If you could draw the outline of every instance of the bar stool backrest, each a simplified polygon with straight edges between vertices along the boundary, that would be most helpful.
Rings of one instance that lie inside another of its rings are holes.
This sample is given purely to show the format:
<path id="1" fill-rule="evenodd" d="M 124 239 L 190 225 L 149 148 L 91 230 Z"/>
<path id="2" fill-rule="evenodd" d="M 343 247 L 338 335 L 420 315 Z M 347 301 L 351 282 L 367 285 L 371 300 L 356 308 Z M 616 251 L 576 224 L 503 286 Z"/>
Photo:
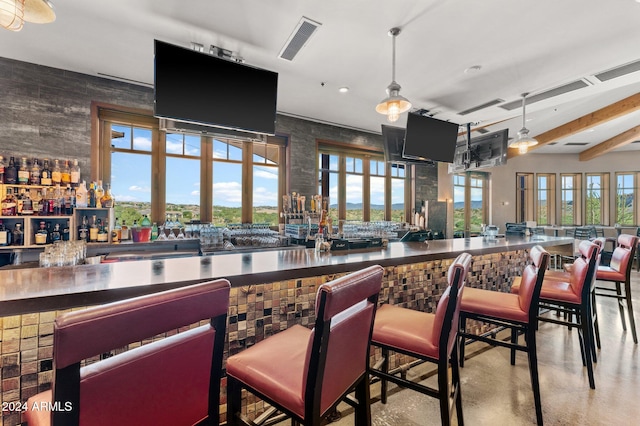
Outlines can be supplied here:
<path id="1" fill-rule="evenodd" d="M 548 265 L 550 254 L 539 245 L 532 247 L 529 254 L 532 263 L 523 270 L 519 293 L 518 291 L 520 308 L 525 312 L 529 312 L 529 321 L 535 321 L 537 314 L 537 309 L 543 277 Z"/>
<path id="2" fill-rule="evenodd" d="M 382 267 L 375 265 L 350 274 L 319 286 L 316 298 L 316 322 L 308 344 L 306 364 L 304 371 L 308 372 L 303 384 L 305 388 L 305 418 L 317 418 L 338 401 L 342 399 L 344 395 L 367 371 L 367 365 L 369 358 L 369 350 L 375 314 L 384 271 Z"/>
<path id="3" fill-rule="evenodd" d="M 618 236 L 617 242 L 617 246 L 614 250 L 611 258 L 610 267 L 618 272 L 625 273 L 628 280 L 633 260 L 638 244 L 638 237 L 627 234 L 622 234 Z"/>
<path id="4" fill-rule="evenodd" d="M 600 245 L 590 241 L 585 240 L 580 243 L 579 248 L 580 257 L 575 260 L 571 269 L 570 285 L 573 293 L 582 298 L 588 297 L 588 292 L 590 291 L 595 279 L 595 273 L 599 261 Z"/>

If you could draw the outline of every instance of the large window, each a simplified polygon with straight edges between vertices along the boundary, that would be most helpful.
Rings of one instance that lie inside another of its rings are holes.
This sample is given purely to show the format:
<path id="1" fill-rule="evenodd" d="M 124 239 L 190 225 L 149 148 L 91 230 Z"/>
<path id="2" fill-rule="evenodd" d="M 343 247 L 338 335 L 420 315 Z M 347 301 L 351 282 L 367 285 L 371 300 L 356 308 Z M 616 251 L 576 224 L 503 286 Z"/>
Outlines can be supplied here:
<path id="1" fill-rule="evenodd" d="M 197 220 L 219 224 L 258 222 L 277 226 L 283 190 L 281 182 L 284 166 L 284 139 L 270 136 L 266 143 L 160 131 L 157 120 L 146 112 L 126 110 L 118 111 L 110 107 L 93 104 L 92 109 L 98 136 L 92 150 L 96 175 L 91 177 L 111 184 L 116 204 L 116 216 L 130 223 L 146 214 L 151 216 L 152 221 L 163 223 L 167 214 L 182 221 Z"/>
<path id="2" fill-rule="evenodd" d="M 358 220 L 362 221 L 364 219 L 363 188 L 363 159 L 361 158 L 346 156 L 345 159 L 346 183 L 346 189 L 345 193 L 346 197 L 346 220 Z"/>
<path id="3" fill-rule="evenodd" d="M 406 190 L 405 192 L 406 169 L 406 165 L 395 163 L 390 164 L 391 172 L 391 220 L 398 222 L 410 221 L 410 218 L 405 217 L 406 206 L 405 202 Z"/>
<path id="4" fill-rule="evenodd" d="M 385 206 L 385 181 L 386 163 L 381 160 L 370 160 L 370 221 L 379 221 L 384 220 Z"/>
<path id="5" fill-rule="evenodd" d="M 533 177 L 533 173 L 516 173 L 516 222 L 522 222 L 534 219 Z"/>
<path id="6" fill-rule="evenodd" d="M 609 173 L 587 173 L 585 176 L 585 225 L 609 225 Z"/>
<path id="7" fill-rule="evenodd" d="M 555 212 L 555 203 L 556 193 L 555 189 L 556 185 L 556 174 L 537 174 L 536 177 L 537 182 L 536 201 L 537 208 L 536 211 L 536 221 L 538 225 L 553 225 L 556 223 Z"/>
<path id="8" fill-rule="evenodd" d="M 616 223 L 622 225 L 633 225 L 637 223 L 636 205 L 635 200 L 637 196 L 637 173 L 627 172 L 629 173 L 616 173 Z"/>
<path id="9" fill-rule="evenodd" d="M 488 179 L 486 174 L 475 172 L 454 175 L 454 236 L 463 236 L 476 235 L 480 233 L 482 225 L 487 223 L 488 216 L 486 207 Z"/>
<path id="10" fill-rule="evenodd" d="M 581 174 L 560 174 L 561 186 L 561 199 L 560 222 L 561 225 L 581 225 Z"/>

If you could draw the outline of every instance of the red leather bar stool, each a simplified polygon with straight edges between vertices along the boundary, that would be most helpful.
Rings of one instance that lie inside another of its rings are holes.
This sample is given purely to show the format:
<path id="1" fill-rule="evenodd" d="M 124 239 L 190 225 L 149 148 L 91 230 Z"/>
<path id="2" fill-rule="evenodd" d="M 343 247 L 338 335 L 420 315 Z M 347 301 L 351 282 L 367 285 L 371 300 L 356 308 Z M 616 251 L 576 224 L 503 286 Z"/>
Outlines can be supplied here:
<path id="1" fill-rule="evenodd" d="M 630 326 L 634 343 L 638 343 L 632 303 L 630 275 L 633 261 L 638 244 L 638 237 L 627 234 L 620 234 L 617 240 L 617 247 L 614 249 L 609 266 L 599 265 L 597 269 L 596 280 L 600 282 L 604 281 L 613 282 L 615 287 L 596 285 L 596 296 L 608 297 L 612 297 L 617 299 L 623 330 L 627 329 L 626 327 L 624 309 L 624 302 L 626 302 Z"/>
<path id="2" fill-rule="evenodd" d="M 189 425 L 204 421 L 218 425 L 220 384 L 230 286 L 228 280 L 218 280 L 63 314 L 55 319 L 53 359 L 55 373 L 52 389 L 29 398 L 27 404 L 29 408 L 58 404 L 59 409 L 52 411 L 27 410 L 25 416 L 29 426 L 51 425 L 56 426 L 91 425 Z M 210 319 L 210 323 L 136 348 L 81 368 L 80 364 L 82 360 L 197 322 Z"/>
<path id="3" fill-rule="evenodd" d="M 580 344 L 582 360 L 587 369 L 590 387 L 595 389 L 592 361 L 596 363 L 597 359 L 594 343 L 595 327 L 594 322 L 597 318 L 593 313 L 593 290 L 595 274 L 599 258 L 600 245 L 586 240 L 581 242 L 579 247 L 580 257 L 575 260 L 568 273 L 548 278 L 545 276 L 540 293 L 539 302 L 540 307 L 556 310 L 568 314 L 568 319 L 563 319 L 546 316 L 538 316 L 539 320 L 577 328 Z M 512 292 L 521 292 L 522 288 L 512 287 Z"/>
<path id="4" fill-rule="evenodd" d="M 380 307 L 376 317 L 372 340 L 372 345 L 382 348 L 383 363 L 380 368 L 370 367 L 370 373 L 381 378 L 381 401 L 386 404 L 387 396 L 387 380 L 399 385 L 439 399 L 442 425 L 449 425 L 451 421 L 451 398 L 456 406 L 458 425 L 463 425 L 463 417 L 457 356 L 457 327 L 460 299 L 472 257 L 465 252 L 456 258 L 448 270 L 448 286 L 438 302 L 435 314 L 418 311 L 386 304 Z M 390 373 L 388 363 L 390 350 L 436 364 L 438 368 L 438 389 L 407 380 Z M 449 365 L 451 365 L 451 384 L 448 377 Z"/>
<path id="5" fill-rule="evenodd" d="M 241 415 L 241 391 L 245 389 L 290 416 L 293 424 L 320 425 L 323 417 L 351 392 L 355 390 L 356 401 L 348 399 L 349 403 L 355 406 L 355 423 L 359 425 L 371 424 L 369 384 L 367 368 L 371 335 L 383 273 L 383 267 L 373 266 L 319 286 L 316 299 L 316 320 L 313 330 L 297 325 L 276 334 L 229 358 L 226 363 L 228 400 L 227 425 L 248 424 Z"/>
<path id="6" fill-rule="evenodd" d="M 543 421 L 538 374 L 536 344 L 536 336 L 538 305 L 538 301 L 544 276 L 549 260 L 549 253 L 540 246 L 534 246 L 530 251 L 530 256 L 533 262 L 524 269 L 520 282 L 520 290 L 518 294 L 506 293 L 474 288 L 467 288 L 462 296 L 460 312 L 460 365 L 464 365 L 464 352 L 466 339 L 477 340 L 511 349 L 511 365 L 515 364 L 515 350 L 527 351 L 534 399 L 537 423 L 541 425 Z M 511 341 L 507 342 L 487 336 L 473 334 L 466 332 L 466 319 L 472 319 L 511 329 Z M 518 333 L 525 334 L 525 345 L 518 344 Z"/>

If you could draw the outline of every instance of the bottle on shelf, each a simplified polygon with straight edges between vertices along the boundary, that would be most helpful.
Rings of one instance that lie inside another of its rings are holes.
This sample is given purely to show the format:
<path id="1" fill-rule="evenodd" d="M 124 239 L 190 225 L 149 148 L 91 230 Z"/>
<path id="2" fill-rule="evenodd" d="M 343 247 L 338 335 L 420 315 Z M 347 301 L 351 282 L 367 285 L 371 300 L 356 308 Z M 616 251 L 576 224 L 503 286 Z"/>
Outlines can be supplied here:
<path id="1" fill-rule="evenodd" d="M 101 198 L 101 206 L 104 208 L 110 208 L 114 206 L 114 199 L 111 193 L 110 186 L 109 184 L 106 184 L 106 190 Z"/>
<path id="2" fill-rule="evenodd" d="M 43 162 L 43 166 L 40 173 L 40 184 L 44 186 L 51 186 L 52 184 L 52 172 L 49 165 L 49 160 L 44 158 Z"/>
<path id="3" fill-rule="evenodd" d="M 151 227 L 152 224 L 147 215 L 143 215 L 143 218 L 141 222 L 141 226 L 144 227 Z"/>
<path id="4" fill-rule="evenodd" d="M 52 234 L 51 222 L 47 221 L 45 226 L 47 235 L 47 243 L 49 244 L 52 242 L 51 238 Z"/>
<path id="5" fill-rule="evenodd" d="M 70 178 L 71 184 L 73 188 L 77 188 L 79 186 L 80 182 L 80 167 L 77 159 L 73 159 L 73 164 L 70 169 Z"/>
<path id="6" fill-rule="evenodd" d="M 38 158 L 34 158 L 33 161 L 30 172 L 30 176 L 29 183 L 32 185 L 41 185 L 41 180 L 42 170 L 38 162 Z"/>
<path id="7" fill-rule="evenodd" d="M 159 235 L 159 231 L 158 226 L 156 222 L 153 222 L 152 226 L 151 235 L 151 240 L 153 241 L 157 239 Z"/>
<path id="8" fill-rule="evenodd" d="M 101 208 L 102 208 L 102 199 L 104 196 L 105 192 L 102 184 L 102 180 L 98 180 L 97 184 L 95 187 L 95 198 L 96 206 L 94 207 Z"/>
<path id="9" fill-rule="evenodd" d="M 6 165 L 3 156 L 0 156 L 0 184 L 4 184 L 5 182 L 4 177 L 5 173 L 5 169 Z"/>
<path id="10" fill-rule="evenodd" d="M 35 244 L 38 245 L 43 245 L 47 244 L 48 238 L 48 233 L 46 229 L 46 226 L 45 221 L 40 221 L 39 225 L 39 229 L 36 232 L 34 238 L 35 236 Z"/>
<path id="11" fill-rule="evenodd" d="M 93 182 L 92 181 L 89 185 L 89 189 L 87 193 L 88 207 L 91 208 L 95 208 L 96 206 L 96 198 L 95 187 Z"/>
<path id="12" fill-rule="evenodd" d="M 15 216 L 17 213 L 16 205 L 16 201 L 13 196 L 12 190 L 11 188 L 7 188 L 5 197 L 2 201 L 1 206 L 3 216 Z"/>
<path id="13" fill-rule="evenodd" d="M 87 242 L 89 238 L 88 232 L 89 233 L 87 216 L 83 216 L 82 220 L 79 226 L 78 227 L 78 240 Z"/>
<path id="14" fill-rule="evenodd" d="M 67 219 L 65 227 L 62 230 L 62 240 L 65 241 L 69 241 L 70 239 L 70 221 L 68 220 Z"/>
<path id="15" fill-rule="evenodd" d="M 58 159 L 55 159 L 54 162 L 54 167 L 53 167 L 51 175 L 52 185 L 57 185 L 61 184 L 61 180 L 62 176 L 60 165 Z"/>
<path id="16" fill-rule="evenodd" d="M 72 189 L 70 184 L 67 184 L 67 186 L 64 192 L 63 199 L 64 197 L 64 208 L 62 209 L 64 214 L 67 215 L 71 215 L 72 213 Z M 73 200 L 75 200 L 75 197 L 73 197 Z"/>
<path id="17" fill-rule="evenodd" d="M 112 235 L 112 240 L 119 242 L 121 240 L 122 236 L 122 229 L 118 218 L 116 218 L 115 221 L 113 230 Z"/>
<path id="18" fill-rule="evenodd" d="M 22 189 L 14 188 L 14 193 L 17 195 L 15 196 L 16 202 L 16 214 L 18 215 L 22 215 L 23 206 L 24 200 L 25 189 L 23 187 Z"/>
<path id="19" fill-rule="evenodd" d="M 98 230 L 97 241 L 100 242 L 108 242 L 108 237 L 109 235 L 106 228 L 105 222 L 100 219 L 98 219 Z"/>
<path id="20" fill-rule="evenodd" d="M 22 207 L 21 214 L 24 215 L 33 215 L 34 213 L 33 201 L 30 197 L 30 192 L 23 189 L 24 192 L 22 196 Z"/>
<path id="21" fill-rule="evenodd" d="M 18 169 L 17 176 L 18 174 L 18 184 L 23 185 L 28 185 L 29 183 L 30 178 L 30 174 L 27 162 L 27 158 L 22 156 L 20 165 Z"/>
<path id="22" fill-rule="evenodd" d="M 61 230 L 60 225 L 59 223 L 55 223 L 54 228 L 51 232 L 50 239 L 51 243 L 54 243 L 62 240 L 62 234 Z"/>
<path id="23" fill-rule="evenodd" d="M 7 246 L 11 244 L 11 242 L 12 232 L 5 228 L 5 227 L 2 220 L 0 218 L 0 246 Z"/>
<path id="24" fill-rule="evenodd" d="M 88 207 L 88 194 L 85 181 L 82 181 L 82 182 L 78 187 L 76 190 L 76 201 L 75 203 L 77 208 L 84 208 Z"/>
<path id="25" fill-rule="evenodd" d="M 89 242 L 97 242 L 98 238 L 98 225 L 96 217 L 96 215 L 93 215 L 90 223 L 89 230 Z"/>
<path id="26" fill-rule="evenodd" d="M 5 169 L 5 177 L 4 175 L 5 184 L 16 184 L 18 181 L 18 170 L 15 164 L 15 162 L 14 157 L 10 157 L 10 159 L 8 165 Z"/>
<path id="27" fill-rule="evenodd" d="M 64 200 L 60 186 L 61 185 L 56 185 L 53 194 L 53 210 L 52 214 L 57 216 L 62 214 L 62 210 L 64 205 Z"/>
<path id="28" fill-rule="evenodd" d="M 12 241 L 12 245 L 19 246 L 25 245 L 24 244 L 24 233 L 22 229 L 22 224 L 20 223 L 16 223 L 13 230 Z"/>
<path id="29" fill-rule="evenodd" d="M 126 222 L 123 218 L 122 222 L 121 231 L 121 236 L 120 240 L 122 241 L 126 241 L 130 239 L 130 234 L 128 226 L 127 227 Z"/>
<path id="30" fill-rule="evenodd" d="M 66 185 L 70 185 L 71 181 L 70 172 L 69 161 L 65 160 L 63 165 L 61 168 L 61 185 L 66 186 Z"/>

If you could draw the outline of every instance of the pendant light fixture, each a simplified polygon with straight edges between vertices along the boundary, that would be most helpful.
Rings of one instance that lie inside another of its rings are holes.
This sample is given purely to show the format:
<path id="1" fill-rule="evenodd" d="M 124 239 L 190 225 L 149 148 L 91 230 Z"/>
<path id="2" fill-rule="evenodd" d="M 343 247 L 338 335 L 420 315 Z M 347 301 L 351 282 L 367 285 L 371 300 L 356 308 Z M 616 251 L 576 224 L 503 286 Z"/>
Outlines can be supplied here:
<path id="1" fill-rule="evenodd" d="M 523 111 L 522 116 L 523 125 L 521 130 L 517 134 L 516 139 L 508 146 L 511 148 L 517 148 L 520 155 L 527 153 L 529 147 L 539 144 L 537 140 L 529 135 L 529 130 L 525 127 L 526 117 L 525 107 L 526 103 L 526 96 L 528 96 L 528 93 L 522 93 L 522 107 Z"/>
<path id="2" fill-rule="evenodd" d="M 24 27 L 24 22 L 39 23 L 49 23 L 55 21 L 56 16 L 51 2 L 47 0 L 0 0 L 0 26 L 11 31 L 19 31 Z"/>
<path id="3" fill-rule="evenodd" d="M 386 89 L 388 96 L 384 99 L 376 106 L 376 110 L 378 113 L 386 115 L 389 122 L 394 122 L 398 120 L 399 115 L 409 110 L 412 106 L 409 100 L 398 94 L 401 88 L 401 87 L 395 80 L 395 41 L 400 32 L 400 28 L 393 28 L 388 32 L 392 39 L 392 81 Z"/>

